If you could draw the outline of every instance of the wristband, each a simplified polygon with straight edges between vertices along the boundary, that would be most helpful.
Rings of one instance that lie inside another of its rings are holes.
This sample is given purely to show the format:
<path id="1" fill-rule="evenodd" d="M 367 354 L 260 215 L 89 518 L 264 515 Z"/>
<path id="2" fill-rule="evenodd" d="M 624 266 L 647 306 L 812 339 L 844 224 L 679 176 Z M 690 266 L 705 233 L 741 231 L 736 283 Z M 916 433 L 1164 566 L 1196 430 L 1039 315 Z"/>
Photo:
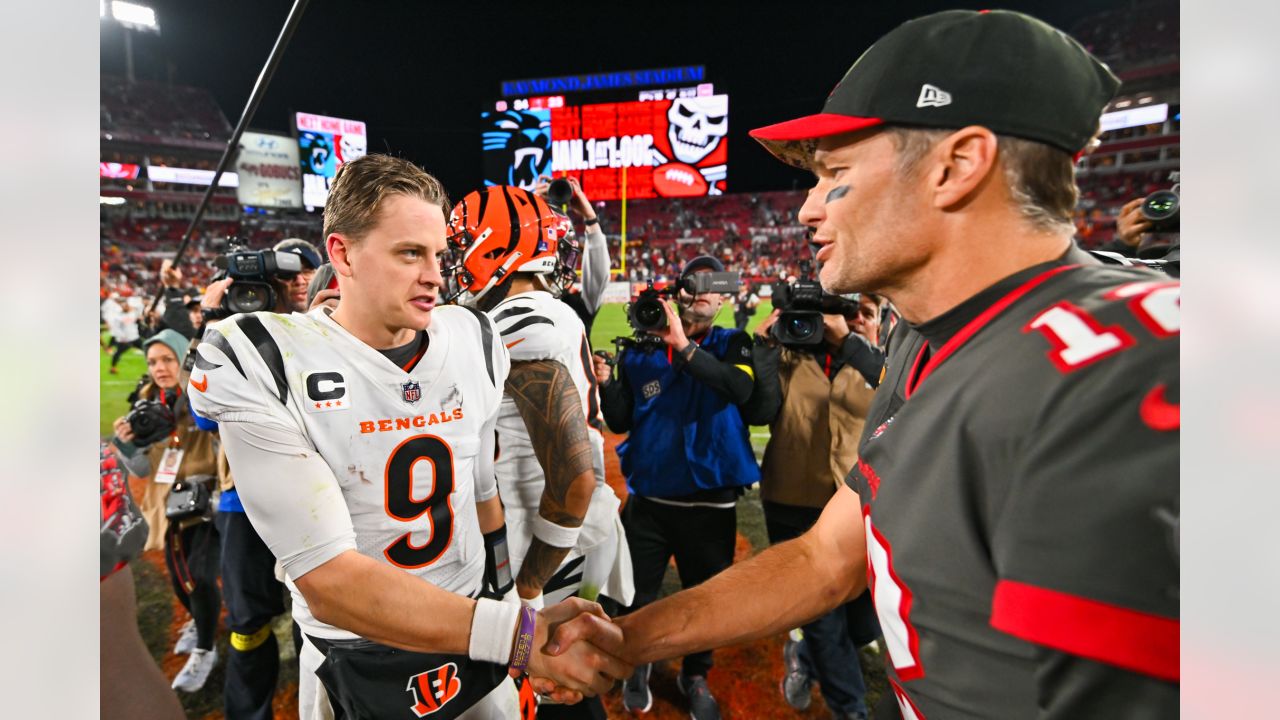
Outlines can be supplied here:
<path id="1" fill-rule="evenodd" d="M 512 628 L 517 622 L 521 607 L 496 600 L 482 598 L 477 600 L 472 621 L 468 652 L 469 657 L 475 660 L 499 664 L 507 664 L 512 656 Z"/>
<path id="2" fill-rule="evenodd" d="M 599 224 L 600 222 L 598 217 L 596 217 L 588 220 L 584 220 L 584 226 L 588 226 L 594 224 Z"/>
<path id="3" fill-rule="evenodd" d="M 570 528 L 556 524 L 544 518 L 538 514 L 534 514 L 530 522 L 532 529 L 532 535 L 548 545 L 557 548 L 571 548 L 575 546 L 581 530 L 581 526 Z"/>
<path id="4" fill-rule="evenodd" d="M 517 628 L 510 657 L 508 672 L 511 678 L 520 677 L 526 673 L 533 651 L 533 645 L 536 626 L 536 612 L 530 605 L 522 603 L 519 609 L 519 624 Z"/>

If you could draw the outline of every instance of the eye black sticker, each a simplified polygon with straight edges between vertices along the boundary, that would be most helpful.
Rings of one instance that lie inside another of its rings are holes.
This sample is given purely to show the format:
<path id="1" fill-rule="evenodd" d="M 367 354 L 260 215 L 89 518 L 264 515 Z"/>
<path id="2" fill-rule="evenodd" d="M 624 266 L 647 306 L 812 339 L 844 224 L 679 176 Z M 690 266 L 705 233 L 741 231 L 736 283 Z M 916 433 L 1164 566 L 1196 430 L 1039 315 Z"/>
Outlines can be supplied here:
<path id="1" fill-rule="evenodd" d="M 841 185 L 831 190 L 827 195 L 825 199 L 825 203 L 829 204 L 844 197 L 851 189 L 849 185 Z"/>

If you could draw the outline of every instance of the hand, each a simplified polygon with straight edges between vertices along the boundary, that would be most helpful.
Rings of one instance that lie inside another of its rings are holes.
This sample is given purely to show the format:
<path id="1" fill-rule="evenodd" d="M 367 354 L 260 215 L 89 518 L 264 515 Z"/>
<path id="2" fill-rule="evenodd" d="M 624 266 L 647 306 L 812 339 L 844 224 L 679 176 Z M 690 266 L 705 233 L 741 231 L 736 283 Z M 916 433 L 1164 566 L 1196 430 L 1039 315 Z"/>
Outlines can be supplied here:
<path id="1" fill-rule="evenodd" d="M 167 259 L 162 262 L 160 273 L 163 286 L 167 288 L 175 288 L 179 286 L 182 280 L 182 272 L 172 264 L 172 260 Z"/>
<path id="2" fill-rule="evenodd" d="M 567 179 L 573 191 L 573 199 L 570 204 L 570 210 L 577 213 L 581 218 L 595 217 L 595 213 L 589 199 L 584 192 L 578 179 L 573 177 L 568 177 Z"/>
<path id="3" fill-rule="evenodd" d="M 117 418 L 113 423 L 113 430 L 116 437 L 121 441 L 127 443 L 131 443 L 135 437 L 129 422 L 123 416 Z"/>
<path id="4" fill-rule="evenodd" d="M 770 337 L 770 330 L 779 318 L 781 310 L 776 308 L 755 328 L 755 334 L 766 339 Z"/>
<path id="5" fill-rule="evenodd" d="M 593 696 L 609 691 L 616 681 L 630 676 L 635 668 L 616 657 L 625 642 L 620 629 L 612 623 L 598 604 L 574 596 L 538 613 L 533 652 L 528 669 L 533 688 L 541 694 L 549 694 L 558 702 L 576 703 L 583 695 Z"/>
<path id="6" fill-rule="evenodd" d="M 650 333 L 660 338 L 675 351 L 682 351 L 689 343 L 682 324 L 671 303 L 663 301 L 662 305 L 667 321 L 666 327 L 659 330 L 649 330 Z"/>
<path id="7" fill-rule="evenodd" d="M 1116 222 L 1117 230 L 1117 238 L 1130 247 L 1137 247 L 1141 241 L 1143 235 L 1151 229 L 1151 221 L 1142 215 L 1141 207 L 1146 198 L 1136 198 L 1125 204 L 1122 208 Z"/>
<path id="8" fill-rule="evenodd" d="M 593 355 L 593 370 L 597 383 L 602 387 L 606 386 L 612 379 L 612 368 L 607 359 L 598 355 Z"/>
<path id="9" fill-rule="evenodd" d="M 824 332 L 824 339 L 832 348 L 837 348 L 841 345 L 851 332 L 850 328 L 847 321 L 843 315 L 837 314 L 823 314 Z"/>
<path id="10" fill-rule="evenodd" d="M 308 312 L 320 306 L 327 306 L 332 310 L 336 310 L 339 302 L 339 290 L 335 288 L 326 288 L 318 291 L 311 304 L 308 308 Z"/>
<path id="11" fill-rule="evenodd" d="M 202 310 L 215 311 L 221 308 L 223 298 L 228 287 L 234 282 L 233 278 L 224 278 L 224 279 L 213 282 L 208 285 L 202 298 L 201 305 Z"/>

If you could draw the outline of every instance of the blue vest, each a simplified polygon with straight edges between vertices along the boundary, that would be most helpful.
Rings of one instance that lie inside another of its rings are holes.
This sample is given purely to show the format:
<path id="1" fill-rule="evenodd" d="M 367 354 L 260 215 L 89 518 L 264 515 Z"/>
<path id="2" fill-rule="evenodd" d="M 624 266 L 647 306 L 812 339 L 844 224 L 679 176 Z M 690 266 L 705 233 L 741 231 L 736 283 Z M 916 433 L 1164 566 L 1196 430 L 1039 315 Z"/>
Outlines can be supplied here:
<path id="1" fill-rule="evenodd" d="M 688 495 L 701 490 L 748 486 L 760 481 L 760 473 L 749 439 L 749 432 L 736 406 L 717 392 L 684 372 L 674 371 L 666 351 L 641 352 L 632 350 L 622 354 L 621 362 L 634 397 L 632 428 L 628 438 L 616 447 L 630 493 L 657 498 Z M 737 331 L 713 326 L 699 347 L 722 360 L 726 355 L 729 340 Z"/>

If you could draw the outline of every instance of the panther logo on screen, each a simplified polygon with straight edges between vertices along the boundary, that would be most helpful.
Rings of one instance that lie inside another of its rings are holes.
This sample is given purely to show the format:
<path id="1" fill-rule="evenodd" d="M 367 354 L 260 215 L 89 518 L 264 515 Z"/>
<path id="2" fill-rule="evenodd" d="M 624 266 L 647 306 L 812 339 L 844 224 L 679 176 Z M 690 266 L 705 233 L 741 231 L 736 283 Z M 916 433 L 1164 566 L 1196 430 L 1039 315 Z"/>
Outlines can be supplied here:
<path id="1" fill-rule="evenodd" d="M 551 151 L 550 110 L 541 109 L 520 111 L 482 112 L 485 185 L 509 185 L 532 191 L 539 176 L 551 172 Z"/>

